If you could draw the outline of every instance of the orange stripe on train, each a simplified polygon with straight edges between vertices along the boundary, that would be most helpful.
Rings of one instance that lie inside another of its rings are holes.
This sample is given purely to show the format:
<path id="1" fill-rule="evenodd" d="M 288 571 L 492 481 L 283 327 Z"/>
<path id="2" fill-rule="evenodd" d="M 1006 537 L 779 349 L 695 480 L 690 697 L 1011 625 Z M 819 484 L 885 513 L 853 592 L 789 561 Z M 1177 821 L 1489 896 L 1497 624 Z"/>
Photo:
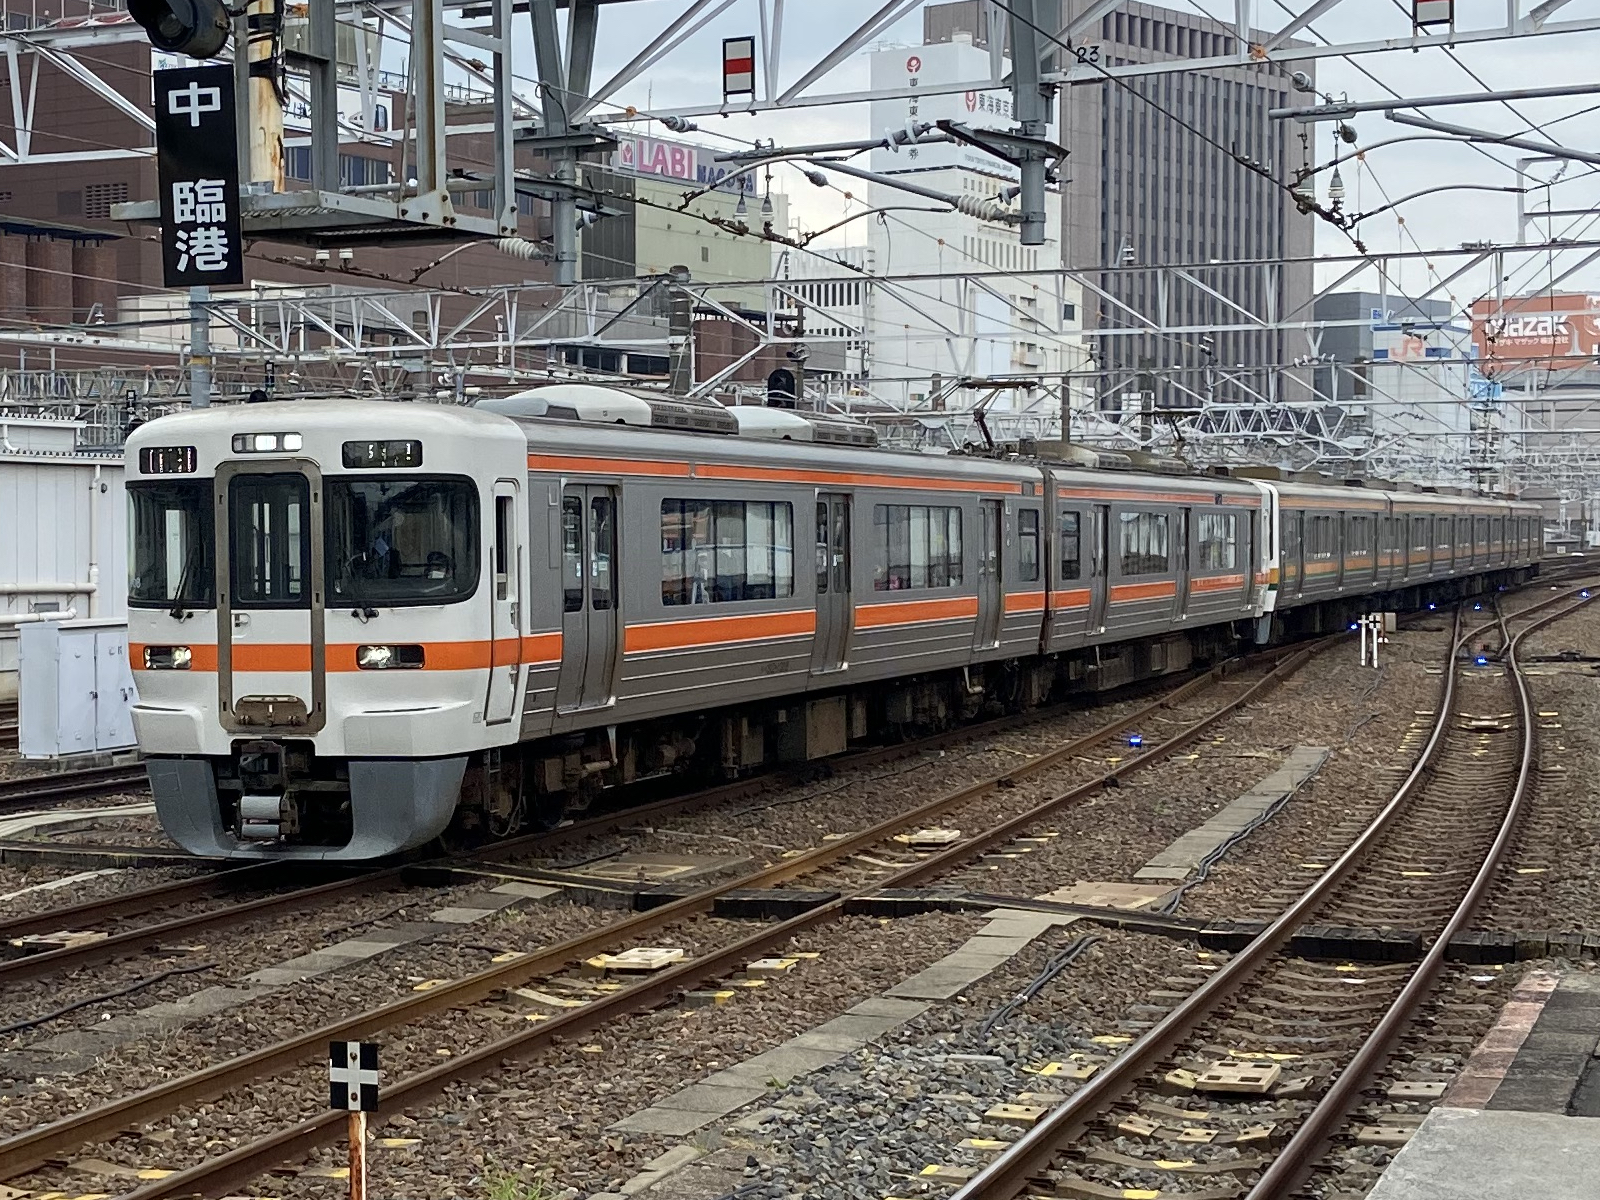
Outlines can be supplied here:
<path id="1" fill-rule="evenodd" d="M 855 609 L 855 624 L 857 628 L 872 628 L 890 625 L 907 624 L 944 620 L 975 618 L 978 612 L 978 601 L 976 597 L 956 597 L 921 600 L 870 603 L 857 605 Z"/>
<path id="2" fill-rule="evenodd" d="M 614 459 L 569 455 L 529 454 L 528 463 L 531 470 L 578 474 L 741 480 L 755 482 L 874 487 L 1016 495 L 1023 493 L 1020 481 L 991 481 L 975 479 L 941 479 L 887 474 L 720 464 Z"/>
<path id="3" fill-rule="evenodd" d="M 552 632 L 495 640 L 422 643 L 425 670 L 469 670 L 518 664 L 519 640 L 522 665 L 539 666 L 559 662 L 562 652 L 562 633 Z M 231 648 L 230 662 L 232 671 L 254 673 L 303 673 L 311 670 L 311 650 L 308 644 L 235 643 Z M 324 668 L 331 674 L 359 671 L 356 659 L 357 643 L 327 645 Z M 215 645 L 190 643 L 191 671 L 215 673 L 219 668 L 219 648 Z M 142 670 L 143 654 L 147 644 L 130 642 L 130 661 L 136 670 Z"/>
<path id="4" fill-rule="evenodd" d="M 1236 590 L 1240 590 L 1244 587 L 1245 577 L 1242 573 L 1222 576 L 1208 577 L 1201 577 L 1192 579 L 1190 585 L 1191 592 L 1202 593 Z"/>
<path id="5" fill-rule="evenodd" d="M 807 636 L 815 632 L 816 612 L 811 609 L 784 612 L 676 620 L 627 626 L 624 637 L 624 653 L 636 653 L 707 646 L 785 637 Z"/>
<path id="6" fill-rule="evenodd" d="M 578 456 L 529 454 L 528 468 L 538 471 L 568 472 L 577 474 L 628 475 L 686 477 L 690 475 L 689 463 L 681 462 L 613 459 Z"/>
<path id="7" fill-rule="evenodd" d="M 1022 483 L 1015 481 L 990 481 L 970 479 L 938 479 L 875 473 L 843 472 L 803 469 L 785 469 L 725 464 L 699 464 L 694 469 L 695 478 L 718 479 L 734 479 L 755 482 L 818 484 L 837 486 L 890 487 L 912 490 L 934 490 L 1021 495 Z"/>
<path id="8" fill-rule="evenodd" d="M 1110 597 L 1112 601 L 1123 601 L 1168 598 L 1176 597 L 1176 582 L 1170 581 L 1136 584 L 1119 584 L 1111 588 Z"/>
<path id="9" fill-rule="evenodd" d="M 1045 591 L 1014 593 L 1006 594 L 1004 598 L 1004 612 L 1009 613 L 1021 613 L 1043 611 L 1045 604 Z"/>

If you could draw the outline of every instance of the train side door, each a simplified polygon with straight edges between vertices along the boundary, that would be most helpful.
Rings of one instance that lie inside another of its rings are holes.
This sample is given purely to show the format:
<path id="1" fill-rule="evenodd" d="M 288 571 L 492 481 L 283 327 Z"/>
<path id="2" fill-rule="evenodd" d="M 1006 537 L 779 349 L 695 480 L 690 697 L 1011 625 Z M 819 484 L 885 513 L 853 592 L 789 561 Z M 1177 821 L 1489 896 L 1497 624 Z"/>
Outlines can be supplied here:
<path id="1" fill-rule="evenodd" d="M 1178 510 L 1175 564 L 1175 584 L 1173 620 L 1181 620 L 1186 613 L 1190 589 L 1190 548 L 1191 508 L 1183 507 Z"/>
<path id="2" fill-rule="evenodd" d="M 522 572 L 522 552 L 517 537 L 516 503 L 518 488 L 514 480 L 504 479 L 496 482 L 493 489 L 493 525 L 490 653 L 485 715 L 486 726 L 511 721 L 519 688 L 522 659 L 522 607 L 520 601 L 520 584 Z"/>
<path id="3" fill-rule="evenodd" d="M 990 649 L 998 645 L 1003 597 L 1002 563 L 1003 555 L 1003 503 L 998 500 L 981 499 L 979 503 L 978 570 L 977 588 L 978 608 L 974 639 L 974 650 Z"/>
<path id="4" fill-rule="evenodd" d="M 1340 510 L 1334 514 L 1333 546 L 1331 547 L 1334 555 L 1336 585 L 1342 589 L 1346 582 L 1346 553 L 1348 546 L 1348 539 L 1347 535 L 1349 516 L 1345 511 Z"/>
<path id="5" fill-rule="evenodd" d="M 1092 635 L 1103 632 L 1105 627 L 1108 596 L 1108 549 L 1109 505 L 1095 504 L 1091 516 L 1090 545 L 1090 605 L 1087 632 Z"/>
<path id="6" fill-rule="evenodd" d="M 1299 510 L 1294 513 L 1293 521 L 1289 526 L 1291 544 L 1287 549 L 1285 568 L 1293 575 L 1292 594 L 1297 597 L 1302 594 L 1305 570 L 1305 560 L 1306 514 L 1304 510 Z"/>
<path id="7" fill-rule="evenodd" d="M 1258 563 L 1264 562 L 1264 549 L 1262 539 L 1262 511 L 1252 508 L 1242 520 L 1241 539 L 1235 558 L 1243 573 L 1243 603 L 1250 605 L 1255 594 L 1255 577 Z"/>
<path id="8" fill-rule="evenodd" d="M 816 503 L 816 631 L 814 636 L 811 669 L 814 675 L 839 670 L 846 666 L 846 654 L 853 621 L 850 548 L 851 534 L 850 496 L 844 494 L 818 493 Z"/>
<path id="9" fill-rule="evenodd" d="M 556 701 L 558 712 L 606 706 L 612 701 L 618 638 L 618 596 L 615 571 L 617 534 L 615 490 L 604 486 L 570 484 L 564 488 L 560 513 L 563 654 Z"/>

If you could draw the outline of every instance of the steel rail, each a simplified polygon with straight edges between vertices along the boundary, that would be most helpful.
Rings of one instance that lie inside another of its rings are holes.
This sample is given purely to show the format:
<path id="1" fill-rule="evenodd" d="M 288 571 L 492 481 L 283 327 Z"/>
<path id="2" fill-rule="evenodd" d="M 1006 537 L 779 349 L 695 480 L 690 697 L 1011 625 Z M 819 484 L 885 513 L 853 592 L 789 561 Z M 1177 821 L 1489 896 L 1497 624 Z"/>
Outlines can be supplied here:
<path id="1" fill-rule="evenodd" d="M 360 1037 L 480 1000 L 499 989 L 514 987 L 616 945 L 620 938 L 638 935 L 708 911 L 718 897 L 741 888 L 774 886 L 841 860 L 933 814 L 963 804 L 1000 786 L 999 779 L 1026 778 L 1106 737 L 1139 716 L 1169 705 L 1232 673 L 1225 664 L 1157 702 L 1017 768 L 942 796 L 838 841 L 609 926 L 290 1039 L 0 1141 L 0 1179 L 9 1179 L 78 1147 L 304 1062 L 313 1053 L 322 1054 L 328 1041 Z M 536 1052 L 557 1038 L 582 1032 L 731 972 L 744 962 L 802 932 L 844 916 L 846 896 L 756 932 L 706 956 L 684 962 L 652 978 L 385 1087 L 388 1101 L 405 1107 L 440 1092 L 448 1083 L 493 1069 L 504 1060 Z M 1102 790 L 1108 779 L 1126 776 L 1183 748 L 1218 721 L 1262 695 L 1328 645 L 1346 638 L 1341 634 L 1280 657 L 1269 673 L 1225 704 L 1146 751 L 1113 766 L 1093 779 L 850 895 L 913 884 L 979 854 L 1054 813 Z M 221 1192 L 338 1136 L 344 1118 L 330 1112 L 131 1192 L 127 1200 Z"/>
<path id="2" fill-rule="evenodd" d="M 153 908 L 219 894 L 240 886 L 271 886 L 271 874 L 302 865 L 286 860 L 252 862 L 184 880 L 171 881 L 107 897 L 0 921 L 0 941 L 33 933 L 62 929 L 88 929 L 100 921 L 135 915 Z M 550 830 L 493 843 L 460 854 L 406 864 L 406 872 L 456 868 L 507 858 L 520 853 L 553 849 L 564 844 L 613 832 L 655 817 L 675 816 L 730 800 L 752 797 L 773 784 L 775 776 L 761 776 L 586 818 Z M 965 738 L 1017 727 L 1014 718 L 999 719 L 945 731 L 925 739 L 864 750 L 833 760 L 837 765 L 853 767 L 926 752 Z M 1028 715 L 1032 722 L 1060 715 L 1065 706 L 1053 706 Z M 219 860 L 195 858 L 194 863 L 206 866 Z M 1160 706 L 1159 699 L 1141 712 Z"/>
<path id="3" fill-rule="evenodd" d="M 25 811 L 42 804 L 92 795 L 114 789 L 137 790 L 148 785 L 143 765 L 118 765 L 45 775 L 34 775 L 0 782 L 0 814 Z"/>
<path id="4" fill-rule="evenodd" d="M 404 868 L 398 866 L 249 901 L 120 933 L 96 941 L 12 959 L 0 960 L 0 986 L 92 964 L 103 963 L 156 946 L 174 934 L 196 932 L 224 925 L 234 925 L 262 912 L 286 912 L 342 894 L 357 895 L 398 878 Z"/>
<path id="5" fill-rule="evenodd" d="M 1314 913 L 1366 857 L 1375 843 L 1410 799 L 1438 753 L 1453 710 L 1457 652 L 1467 637 L 1462 630 L 1462 611 L 1458 607 L 1435 723 L 1421 754 L 1394 795 L 1362 833 L 1318 879 L 1251 942 L 1083 1086 L 956 1191 L 949 1200 L 1008 1200 L 1026 1189 L 1032 1179 L 1051 1165 L 1061 1146 L 1079 1137 L 1099 1116 L 1119 1100 L 1190 1035 L 1197 1024 L 1240 987 L 1288 942 L 1295 929 Z"/>
<path id="6" fill-rule="evenodd" d="M 780 771 L 713 786 L 684 796 L 669 797 L 610 811 L 550 830 L 478 846 L 458 856 L 458 861 L 496 862 L 531 850 L 542 851 L 588 838 L 626 829 L 650 818 L 682 816 L 719 803 L 755 797 L 774 786 L 782 787 L 795 781 Z M 865 748 L 824 760 L 831 770 L 852 769 L 907 757 L 997 733 L 1012 733 L 1073 712 L 1078 696 L 1021 715 L 1010 715 L 956 727 L 907 742 Z M 1222 676 L 1248 668 L 1260 654 L 1225 661 L 1217 667 L 1196 673 L 1194 677 L 1159 695 L 1133 713 L 1087 736 L 1093 738 L 1107 736 L 1118 726 L 1142 718 L 1183 699 Z M 1283 649 L 1264 652 L 1267 658 L 1282 657 Z M 1116 702 L 1115 694 L 1100 696 L 1099 703 Z"/>
<path id="7" fill-rule="evenodd" d="M 547 831 L 503 841 L 459 855 L 396 866 L 235 905 L 213 914 L 191 915 L 57 951 L 0 960 L 0 982 L 23 980 L 135 953 L 176 934 L 203 930 L 254 913 L 275 910 L 290 911 L 306 902 L 319 902 L 348 891 L 354 895 L 375 883 L 384 883 L 402 874 L 435 869 L 460 869 L 530 851 L 540 851 L 621 829 L 653 816 L 676 815 L 722 801 L 754 795 L 771 780 L 738 782 L 603 815 Z M 294 867 L 291 862 L 264 862 L 202 878 L 158 885 L 127 894 L 44 912 L 0 924 L 0 938 L 56 929 L 75 928 L 154 907 L 216 893 L 255 869 Z M 1073 741 L 1049 754 L 1013 770 L 1008 778 L 1023 778 L 1110 735 L 1114 730 L 1188 697 L 1196 690 L 1237 670 L 1242 663 L 1233 659 L 1155 699 L 1133 713 Z M 936 748 L 961 737 L 1008 726 L 1003 719 L 949 731 L 913 743 L 869 749 L 847 757 L 851 766 Z M 963 803 L 1000 784 L 992 779 L 973 786 L 981 790 L 960 797 Z"/>
<path id="8" fill-rule="evenodd" d="M 1095 1120 L 1191 1034 L 1195 1026 L 1271 959 L 1299 926 L 1316 911 L 1363 860 L 1409 799 L 1436 759 L 1453 714 L 1457 661 L 1462 647 L 1483 630 L 1497 624 L 1506 632 L 1505 616 L 1469 630 L 1463 630 L 1464 607 L 1456 610 L 1455 627 L 1433 728 L 1419 758 L 1390 801 L 1339 859 L 1260 935 L 1085 1086 L 953 1194 L 950 1200 L 1009 1200 L 1055 1160 L 1061 1146 L 1081 1136 Z M 1527 695 L 1516 671 L 1524 706 L 1524 741 L 1521 768 L 1507 816 L 1470 892 L 1471 907 L 1457 911 L 1423 962 L 1435 975 L 1451 938 L 1469 919 L 1511 837 L 1530 770 L 1532 738 Z M 1248 1196 L 1247 1200 L 1281 1200 L 1302 1180 L 1313 1157 L 1291 1181 L 1286 1178 L 1298 1156 L 1307 1156 L 1304 1125 Z M 1365 1073 L 1356 1074 L 1354 1065 L 1340 1077 L 1339 1102 L 1347 1102 L 1341 1120 L 1380 1061 L 1375 1050 Z M 1509 640 L 1508 644 L 1590 602 L 1588 597 L 1576 605 L 1541 618 Z M 1570 597 L 1577 587 L 1516 613 L 1513 618 L 1541 610 Z M 1427 983 L 1408 984 L 1401 997 L 1414 1005 L 1426 994 Z M 1384 1047 L 1390 1046 L 1403 1024 L 1385 1032 Z M 1331 1129 L 1318 1139 L 1319 1148 L 1331 1137 Z"/>
<path id="9" fill-rule="evenodd" d="M 1563 579 L 1564 587 L 1553 587 L 1554 594 L 1515 612 L 1503 614 L 1496 603 L 1496 619 L 1473 627 L 1463 635 L 1463 644 L 1472 640 L 1491 628 L 1499 628 L 1502 644 L 1499 650 L 1489 651 L 1490 657 L 1498 659 L 1505 651 L 1505 635 L 1508 627 L 1507 623 L 1535 615 L 1584 591 L 1600 591 L 1600 582 L 1594 580 L 1578 583 Z"/>
<path id="10" fill-rule="evenodd" d="M 652 817 L 682 814 L 720 802 L 755 795 L 772 783 L 771 776 L 741 781 L 606 814 L 547 831 L 502 841 L 459 855 L 405 864 L 257 899 L 211 913 L 191 915 L 57 951 L 0 960 L 0 983 L 22 980 L 133 954 L 174 935 L 206 929 L 260 912 L 287 911 L 346 893 L 356 894 L 402 875 L 434 869 L 462 869 L 532 851 L 546 851 L 567 843 L 612 832 Z M 51 930 L 92 927 L 95 922 L 218 893 L 238 883 L 271 886 L 269 869 L 286 870 L 301 864 L 289 862 L 265 862 L 44 912 L 0 924 L 0 939 Z M 1132 713 L 1017 769 L 1009 777 L 1022 778 L 1111 735 L 1115 730 L 1190 696 L 1193 692 L 1242 668 L 1250 659 L 1229 661 L 1159 696 Z M 1016 719 L 1001 718 L 971 726 L 963 726 L 912 742 L 863 750 L 842 759 L 854 767 L 931 750 L 955 741 L 1017 726 Z M 1041 710 L 1032 720 L 1045 720 L 1061 710 Z M 1275 650 L 1260 657 L 1281 658 L 1285 651 Z"/>
<path id="11" fill-rule="evenodd" d="M 1505 641 L 1506 670 L 1516 688 L 1522 736 L 1521 758 L 1511 798 L 1495 838 L 1462 899 L 1416 969 L 1359 1050 L 1248 1194 L 1247 1200 L 1274 1200 L 1290 1194 L 1305 1181 L 1350 1113 L 1360 1103 L 1362 1091 L 1387 1062 L 1394 1047 L 1430 993 L 1443 966 L 1446 950 L 1452 938 L 1469 924 L 1486 895 L 1515 836 L 1534 771 L 1536 721 L 1531 691 L 1516 658 L 1516 648 L 1525 636 L 1593 602 L 1589 596 L 1566 608 L 1539 618 L 1512 636 L 1503 614 L 1500 622 Z"/>
<path id="12" fill-rule="evenodd" d="M 1510 623 L 1541 613 L 1556 604 L 1587 592 L 1600 592 L 1600 580 L 1587 580 L 1581 583 L 1563 580 L 1564 587 L 1552 588 L 1553 594 L 1528 607 L 1503 614 L 1508 628 Z M 1551 619 L 1542 619 L 1539 623 L 1541 627 L 1568 614 L 1564 612 Z M 1584 596 L 1585 601 L 1593 597 Z M 1577 604 L 1574 609 L 1582 606 Z"/>
<path id="13" fill-rule="evenodd" d="M 179 903 L 224 892 L 236 887 L 253 885 L 258 877 L 271 874 L 281 864 L 269 863 L 253 863 L 185 879 L 166 882 L 100 899 L 92 900 L 0 921 L 0 941 L 33 933 L 67 929 L 81 929 L 103 920 L 141 913 L 156 905 Z"/>

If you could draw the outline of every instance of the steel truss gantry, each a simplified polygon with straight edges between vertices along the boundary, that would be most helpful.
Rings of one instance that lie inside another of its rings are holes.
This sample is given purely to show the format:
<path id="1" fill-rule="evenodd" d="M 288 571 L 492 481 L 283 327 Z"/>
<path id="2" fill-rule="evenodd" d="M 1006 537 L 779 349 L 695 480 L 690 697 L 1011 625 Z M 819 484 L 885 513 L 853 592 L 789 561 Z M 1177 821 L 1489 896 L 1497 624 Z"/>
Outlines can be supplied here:
<path id="1" fill-rule="evenodd" d="M 1368 324 L 1368 318 L 1316 319 L 1315 301 L 1326 294 L 1363 283 L 1386 310 L 1411 311 L 1422 300 L 1444 299 L 1459 319 L 1480 299 L 1493 315 L 1510 316 L 1527 298 L 1500 294 L 1503 282 L 1536 261 L 1556 287 L 1600 257 L 1600 240 L 1318 258 L 1325 282 L 1292 312 L 1258 311 L 1241 297 L 1276 293 L 1260 285 L 1287 264 L 1266 261 L 883 277 L 845 270 L 829 278 L 704 282 L 662 278 L 573 285 L 522 285 L 467 293 L 364 289 L 345 283 L 323 295 L 265 286 L 217 297 L 204 311 L 222 394 L 243 394 L 274 373 L 280 395 L 343 393 L 449 398 L 518 389 L 572 371 L 565 352 L 600 349 L 673 360 L 687 348 L 669 313 L 683 303 L 701 320 L 724 322 L 739 349 L 713 362 L 690 360 L 689 393 L 727 396 L 761 391 L 749 363 L 805 345 L 811 353 L 812 402 L 881 423 L 889 436 L 962 442 L 980 437 L 973 414 L 983 409 L 991 432 L 1002 438 L 1059 436 L 1064 413 L 1072 441 L 1182 455 L 1198 461 L 1249 462 L 1461 482 L 1534 477 L 1534 471 L 1600 472 L 1600 413 L 1588 418 L 1594 362 L 1542 364 L 1537 371 L 1469 356 L 1459 329 L 1441 357 L 1365 365 L 1325 361 L 1324 338 L 1336 328 Z M 970 321 L 979 295 L 1005 303 L 1013 327 L 1069 350 L 1059 374 L 1017 369 L 997 378 L 974 374 L 974 349 L 983 332 Z M 1098 329 L 1052 327 L 1014 297 L 1045 280 L 1058 292 L 1068 281 L 1101 306 Z M 917 344 L 936 348 L 926 361 L 900 362 L 866 351 L 873 311 L 888 300 L 910 316 Z M 1206 348 L 1217 335 L 1239 329 L 1289 333 L 1289 362 L 1244 365 L 1215 361 Z M 1139 339 L 1147 366 L 1114 370 L 1101 368 L 1097 348 L 1113 339 Z M 1417 402 L 1409 375 L 1453 367 L 1460 391 Z M 1188 300 L 1220 301 L 1232 319 L 1223 325 L 1194 325 L 1180 319 Z M 1496 374 L 1505 390 L 1497 403 L 1478 399 L 1464 381 L 1477 369 Z M 40 361 L 47 335 L 3 334 L 0 345 L 32 346 L 32 362 Z M 186 314 L 174 310 L 164 344 L 176 350 Z M 911 405 L 905 398 L 907 381 L 923 385 L 925 400 Z M 160 337 L 145 328 L 124 331 L 129 339 Z M 1426 275 L 1426 283 L 1406 288 L 1403 279 Z"/>

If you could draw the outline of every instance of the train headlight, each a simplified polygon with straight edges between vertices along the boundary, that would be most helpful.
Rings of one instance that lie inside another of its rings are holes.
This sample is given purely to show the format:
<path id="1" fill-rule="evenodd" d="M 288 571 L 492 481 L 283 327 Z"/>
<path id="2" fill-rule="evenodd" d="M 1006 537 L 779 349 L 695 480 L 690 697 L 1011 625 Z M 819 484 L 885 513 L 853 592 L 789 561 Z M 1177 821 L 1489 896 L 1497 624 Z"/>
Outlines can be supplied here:
<path id="1" fill-rule="evenodd" d="M 303 439 L 300 433 L 250 433 L 233 435 L 231 444 L 234 453 L 260 453 L 295 452 L 302 449 Z"/>
<path id="2" fill-rule="evenodd" d="M 143 650 L 143 667 L 148 670 L 190 670 L 192 657 L 190 646 L 146 646 Z"/>
<path id="3" fill-rule="evenodd" d="M 358 668 L 368 670 L 399 669 L 420 669 L 424 663 L 423 648 L 419 645 L 361 645 L 357 647 L 356 658 Z"/>

